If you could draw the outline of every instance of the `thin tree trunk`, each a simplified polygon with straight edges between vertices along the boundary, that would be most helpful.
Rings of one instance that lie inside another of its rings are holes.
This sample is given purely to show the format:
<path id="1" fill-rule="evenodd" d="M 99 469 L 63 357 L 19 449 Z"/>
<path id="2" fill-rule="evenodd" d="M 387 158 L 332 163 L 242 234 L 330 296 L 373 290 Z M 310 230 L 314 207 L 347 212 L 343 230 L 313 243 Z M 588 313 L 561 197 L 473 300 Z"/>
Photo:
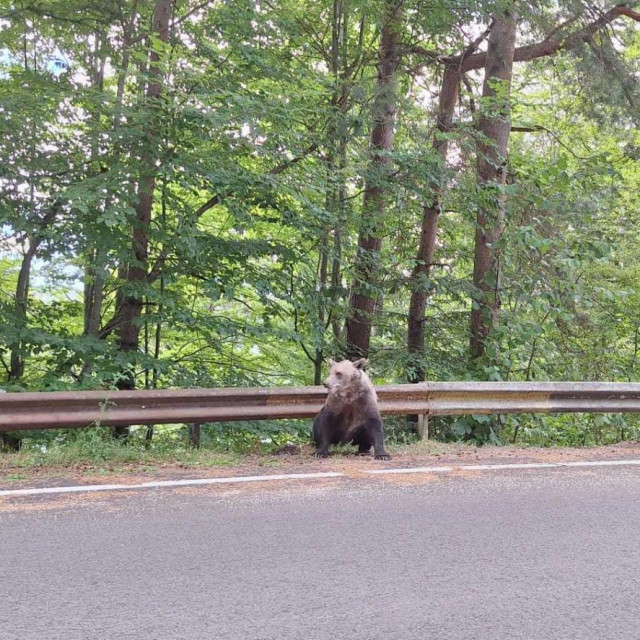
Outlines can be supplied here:
<path id="1" fill-rule="evenodd" d="M 107 256 L 105 251 L 98 241 L 95 247 L 88 248 L 86 252 L 84 295 L 84 321 L 83 336 L 97 338 L 100 328 L 102 308 L 104 298 L 105 272 Z M 104 92 L 104 76 L 107 56 L 102 50 L 104 35 L 100 34 L 95 39 L 92 85 L 95 91 Z M 91 374 L 94 362 L 94 357 L 91 353 L 85 361 L 79 377 L 81 381 Z M 99 145 L 96 137 L 92 144 L 91 153 L 92 165 L 97 165 L 99 158 Z M 93 125 L 99 129 L 100 114 L 98 109 L 93 115 Z M 116 102 L 118 111 L 121 98 L 120 89 L 119 87 Z M 106 198 L 104 204 L 105 208 L 109 206 L 109 198 Z"/>
<path id="2" fill-rule="evenodd" d="M 31 269 L 34 256 L 39 243 L 32 242 L 28 250 L 24 255 L 19 273 L 15 294 L 14 315 L 15 326 L 20 330 L 26 328 L 27 324 L 28 297 L 29 293 Z M 23 342 L 19 340 L 12 345 L 10 356 L 10 366 L 8 376 L 8 383 L 14 383 L 20 381 L 24 373 L 24 363 Z"/>
<path id="3" fill-rule="evenodd" d="M 122 49 L 122 53 L 120 63 L 120 69 L 118 75 L 117 83 L 116 100 L 114 114 L 114 120 L 116 128 L 120 124 L 121 120 L 123 102 L 126 82 L 131 56 L 131 46 L 135 30 L 138 17 L 138 0 L 134 0 L 132 5 L 128 23 L 124 27 Z"/>
<path id="4" fill-rule="evenodd" d="M 85 309 L 84 336 L 97 336 L 99 331 L 100 326 L 102 305 L 104 297 L 104 286 L 105 282 L 103 257 L 100 249 L 95 249 L 90 257 L 91 263 L 87 268 L 87 273 L 88 281 L 85 285 Z"/>
<path id="5" fill-rule="evenodd" d="M 331 266 L 331 309 L 334 310 L 337 306 L 341 296 L 342 282 L 342 227 L 345 223 L 346 217 L 345 205 L 347 194 L 345 175 L 347 160 L 347 139 L 346 132 L 340 140 L 338 151 L 338 161 L 339 181 L 337 193 L 337 223 L 334 228 L 333 239 L 333 250 Z M 333 312 L 331 322 L 333 335 L 336 342 L 340 340 L 342 328 L 341 319 Z"/>
<path id="6" fill-rule="evenodd" d="M 344 222 L 344 199 L 346 190 L 344 170 L 346 162 L 347 133 L 346 116 L 350 107 L 348 82 L 351 74 L 348 52 L 348 20 L 341 0 L 334 0 L 331 58 L 331 69 L 335 85 L 332 103 L 335 120 L 331 132 L 331 200 L 333 249 L 331 259 L 330 288 L 330 319 L 334 340 L 339 341 L 341 330 L 341 323 L 334 311 L 338 304 L 341 276 L 341 226 Z M 356 55 L 362 55 L 359 50 Z"/>
<path id="7" fill-rule="evenodd" d="M 32 261 L 39 243 L 32 242 L 22 261 L 15 293 L 14 312 L 14 325 L 18 330 L 26 328 L 27 322 L 28 299 Z M 8 383 L 17 383 L 22 379 L 24 372 L 24 346 L 22 340 L 18 339 L 11 347 L 9 369 L 7 377 Z M 19 451 L 21 444 L 21 439 L 17 433 L 11 432 L 0 432 L 0 450 L 2 446 L 11 451 Z"/>
<path id="8" fill-rule="evenodd" d="M 334 0 L 333 5 L 331 46 L 329 59 L 334 88 L 331 100 L 331 120 L 328 127 L 327 140 L 328 151 L 326 160 L 327 178 L 326 210 L 330 215 L 322 245 L 322 262 L 320 270 L 321 288 L 329 293 L 324 299 L 320 323 L 325 330 L 331 327 L 335 342 L 339 342 L 344 321 L 335 312 L 342 294 L 341 275 L 342 227 L 345 223 L 346 180 L 345 173 L 349 135 L 347 117 L 350 106 L 350 90 L 351 82 L 363 54 L 363 37 L 365 20 L 363 15 L 360 25 L 361 38 L 350 61 L 349 54 L 349 13 L 345 9 L 343 0 Z M 314 378 L 316 384 L 320 384 L 322 380 L 321 372 L 324 353 L 320 350 L 316 350 Z"/>
<path id="9" fill-rule="evenodd" d="M 104 339 L 109 335 L 100 330 L 101 318 L 105 292 L 107 262 L 108 258 L 103 247 L 99 246 L 91 252 L 91 263 L 86 270 L 87 285 L 85 285 L 84 300 L 85 318 L 84 335 Z M 115 133 L 121 127 L 126 81 L 131 61 L 131 48 L 138 19 L 138 0 L 133 0 L 128 19 L 124 27 L 122 49 L 119 68 L 117 74 L 117 85 L 113 121 L 113 128 Z M 95 76 L 94 85 L 101 91 L 103 91 L 105 58 L 103 58 Z M 90 375 L 94 364 L 93 357 L 85 362 L 80 375 L 81 381 Z M 116 297 L 116 313 L 120 308 L 124 296 L 119 290 Z M 113 197 L 110 193 L 105 199 L 103 208 L 108 209 L 113 202 Z M 120 151 L 120 143 L 116 143 L 114 150 L 116 154 Z M 93 152 L 96 158 L 98 153 L 96 148 Z M 124 270 L 120 269 L 120 275 L 124 275 Z"/>
<path id="10" fill-rule="evenodd" d="M 473 281 L 475 290 L 471 314 L 470 354 L 473 361 L 482 362 L 487 355 L 487 338 L 497 323 L 500 306 L 500 241 L 503 233 L 506 200 L 502 188 L 506 181 L 507 150 L 510 131 L 510 113 L 509 94 L 514 56 L 517 20 L 515 11 L 512 7 L 496 18 L 489 39 L 486 59 L 483 92 L 484 111 L 478 120 L 477 165 L 477 178 L 480 200 L 476 226 Z"/>
<path id="11" fill-rule="evenodd" d="M 151 388 L 157 390 L 159 374 L 158 365 L 161 349 L 161 336 L 164 307 L 165 277 L 161 275 L 159 285 L 159 299 L 157 311 L 157 318 L 154 337 L 154 349 L 153 353 L 154 363 L 151 380 Z M 163 183 L 161 205 L 162 203 L 161 213 L 162 229 L 166 232 L 167 216 L 167 181 L 165 176 Z M 153 439 L 154 429 L 154 425 L 148 425 L 146 430 L 145 441 L 148 447 Z"/>
<path id="12" fill-rule="evenodd" d="M 86 265 L 85 271 L 84 302 L 84 323 L 83 336 L 87 337 L 98 338 L 100 328 L 104 298 L 104 291 L 106 280 L 105 273 L 107 256 L 100 246 L 90 252 L 89 257 L 90 263 Z M 94 355 L 89 354 L 83 365 L 79 377 L 82 382 L 92 373 L 94 362 Z"/>
<path id="13" fill-rule="evenodd" d="M 25 238 L 28 248 L 24 254 L 19 273 L 15 293 L 13 320 L 14 327 L 19 332 L 26 329 L 28 324 L 28 306 L 31 271 L 33 260 L 43 239 L 42 233 L 55 219 L 59 205 L 55 201 L 49 210 L 39 222 L 33 233 Z M 23 341 L 19 336 L 11 346 L 9 368 L 7 374 L 8 383 L 17 383 L 23 378 L 25 362 L 25 350 Z M 10 450 L 16 451 L 20 449 L 21 439 L 17 432 L 0 432 L 0 449 L 4 447 Z M 35 218 L 35 191 L 34 172 L 30 168 L 28 181 L 30 190 L 30 215 Z M 29 73 L 29 62 L 27 33 L 31 30 L 25 20 L 23 60 L 25 72 Z M 29 142 L 31 151 L 31 161 L 35 161 L 37 137 L 34 128 Z M 37 51 L 34 41 L 33 54 L 33 70 L 37 71 Z"/>
<path id="14" fill-rule="evenodd" d="M 46 214 L 38 223 L 38 228 L 30 237 L 26 238 L 29 247 L 23 257 L 15 292 L 14 309 L 14 321 L 16 328 L 20 330 L 26 328 L 28 323 L 27 315 L 32 262 L 44 238 L 42 234 L 54 221 L 58 210 L 58 203 L 53 203 L 50 210 Z M 22 340 L 18 340 L 11 348 L 8 382 L 18 382 L 24 374 L 24 357 Z"/>
<path id="15" fill-rule="evenodd" d="M 377 295 L 379 253 L 381 249 L 387 190 L 392 164 L 390 154 L 393 150 L 397 94 L 396 71 L 401 57 L 400 46 L 402 11 L 402 3 L 397 0 L 387 0 L 381 35 L 376 93 L 373 104 L 373 126 L 370 143 L 371 158 L 364 191 L 361 222 L 354 266 L 354 279 L 352 287 L 346 324 L 346 356 L 351 357 L 368 357 L 373 313 L 375 308 Z"/>
<path id="16" fill-rule="evenodd" d="M 28 306 L 31 272 L 33 260 L 43 239 L 41 232 L 51 224 L 55 218 L 58 205 L 54 204 L 51 209 L 39 223 L 40 231 L 33 234 L 28 240 L 29 247 L 23 257 L 18 277 L 15 293 L 13 322 L 16 329 L 23 330 L 27 328 L 28 322 Z M 18 383 L 24 375 L 25 360 L 24 355 L 24 342 L 19 338 L 11 347 L 9 367 L 7 378 L 8 383 Z M 20 447 L 21 438 L 16 434 L 11 432 L 0 432 L 0 444 L 4 443 L 5 448 L 17 451 Z"/>
<path id="17" fill-rule="evenodd" d="M 326 295 L 328 280 L 329 244 L 332 222 L 330 221 L 324 226 L 320 246 L 319 264 L 316 290 L 318 294 L 317 305 L 316 331 L 320 334 L 316 336 L 316 347 L 313 355 L 314 375 L 314 385 L 320 385 L 322 381 L 322 368 L 324 357 L 324 336 L 326 317 Z M 335 169 L 335 142 L 338 126 L 336 122 L 338 107 L 338 91 L 335 87 L 330 103 L 331 109 L 331 121 L 328 128 L 327 139 L 328 152 L 326 159 L 326 181 L 325 210 L 330 216 L 331 221 L 335 217 L 336 195 L 334 183 Z M 334 83 L 338 83 L 340 31 L 340 25 L 342 18 L 342 0 L 334 0 L 332 14 L 332 37 L 330 54 L 331 62 L 331 67 Z"/>
<path id="18" fill-rule="evenodd" d="M 454 111 L 459 93 L 460 74 L 458 65 L 448 65 L 444 72 L 439 99 L 439 107 L 437 125 L 438 132 L 434 135 L 432 146 L 440 161 L 440 170 L 438 178 L 430 186 L 431 201 L 424 206 L 419 245 L 411 280 L 412 290 L 409 309 L 407 341 L 408 351 L 413 360 L 410 364 L 408 379 L 414 383 L 424 381 L 425 373 L 422 361 L 425 350 L 425 314 L 428 296 L 431 289 L 429 278 L 435 250 L 443 184 L 449 143 L 447 134 L 451 131 Z"/>
<path id="19" fill-rule="evenodd" d="M 165 284 L 164 277 L 161 277 L 159 289 L 160 297 L 160 301 L 158 305 L 158 319 L 156 323 L 154 338 L 154 367 L 152 373 L 151 384 L 151 388 L 157 389 L 158 383 L 158 361 L 160 356 L 161 346 L 162 315 L 164 308 L 163 299 Z M 154 425 L 148 425 L 146 430 L 145 439 L 146 443 L 150 444 L 153 438 L 154 430 Z"/>
<path id="20" fill-rule="evenodd" d="M 14 311 L 14 320 L 15 326 L 19 331 L 27 327 L 27 318 L 28 299 L 32 261 L 41 241 L 35 232 L 32 238 L 27 236 L 28 248 L 23 257 L 19 273 L 15 292 Z M 8 377 L 8 382 L 17 382 L 22 378 L 24 371 L 24 365 L 23 342 L 19 338 L 11 347 Z M 23 63 L 25 74 L 30 71 L 27 35 L 31 30 L 26 19 L 24 23 Z M 29 168 L 28 181 L 30 191 L 29 206 L 31 216 L 35 216 L 35 189 L 33 168 Z M 36 133 L 35 124 L 32 122 L 29 144 L 31 153 L 29 164 L 35 162 L 36 152 Z M 33 70 L 37 70 L 36 45 L 34 39 L 33 48 Z"/>
<path id="21" fill-rule="evenodd" d="M 320 261 L 318 279 L 318 306 L 317 329 L 321 334 L 318 338 L 317 346 L 314 353 L 314 385 L 320 385 L 322 381 L 322 366 L 324 358 L 323 340 L 326 318 L 326 291 L 328 279 L 328 270 L 329 230 L 327 229 L 324 233 L 321 244 L 320 251 Z M 327 195 L 327 209 L 332 206 L 332 190 Z M 331 170 L 331 166 L 329 166 L 329 171 Z"/>

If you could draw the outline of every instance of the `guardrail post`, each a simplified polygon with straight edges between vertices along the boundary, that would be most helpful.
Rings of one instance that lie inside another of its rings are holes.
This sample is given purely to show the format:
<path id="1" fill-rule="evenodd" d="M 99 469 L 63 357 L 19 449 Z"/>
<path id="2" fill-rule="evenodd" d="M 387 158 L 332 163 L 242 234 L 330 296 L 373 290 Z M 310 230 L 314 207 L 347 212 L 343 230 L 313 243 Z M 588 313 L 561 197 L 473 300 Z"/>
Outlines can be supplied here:
<path id="1" fill-rule="evenodd" d="M 191 445 L 196 448 L 200 448 L 201 425 L 198 423 L 194 424 L 189 424 L 188 426 L 189 436 L 189 440 Z"/>
<path id="2" fill-rule="evenodd" d="M 429 439 L 428 414 L 418 414 L 417 432 L 419 440 Z"/>

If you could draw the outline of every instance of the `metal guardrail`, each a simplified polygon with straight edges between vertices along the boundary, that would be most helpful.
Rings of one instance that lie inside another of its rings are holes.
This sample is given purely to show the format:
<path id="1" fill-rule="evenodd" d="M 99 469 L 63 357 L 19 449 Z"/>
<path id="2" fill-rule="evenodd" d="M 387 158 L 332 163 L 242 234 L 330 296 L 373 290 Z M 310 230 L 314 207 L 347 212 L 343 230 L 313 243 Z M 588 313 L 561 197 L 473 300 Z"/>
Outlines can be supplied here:
<path id="1" fill-rule="evenodd" d="M 4 393 L 0 395 L 0 432 L 33 429 L 88 427 L 92 425 L 115 426 L 172 423 L 199 424 L 213 422 L 291 418 L 310 418 L 321 410 L 327 391 L 321 387 L 301 387 L 297 388 L 234 388 L 165 390 Z M 581 412 L 640 412 L 640 383 L 559 382 L 428 382 L 417 384 L 393 385 L 376 387 L 382 414 L 435 416 L 442 415 Z"/>

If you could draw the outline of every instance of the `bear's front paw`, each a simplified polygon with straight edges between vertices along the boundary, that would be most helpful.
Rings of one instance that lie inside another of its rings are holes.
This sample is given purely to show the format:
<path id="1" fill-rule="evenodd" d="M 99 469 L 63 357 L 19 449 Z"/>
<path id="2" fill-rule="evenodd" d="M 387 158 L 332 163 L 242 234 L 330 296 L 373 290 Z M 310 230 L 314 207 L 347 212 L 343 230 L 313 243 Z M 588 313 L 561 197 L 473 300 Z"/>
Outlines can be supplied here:
<path id="1" fill-rule="evenodd" d="M 391 460 L 391 456 L 390 455 L 386 453 L 381 453 L 383 454 L 377 454 L 373 457 L 377 460 Z"/>
<path id="2" fill-rule="evenodd" d="M 316 457 L 321 458 L 325 458 L 329 457 L 329 452 L 327 451 L 316 451 L 313 455 Z"/>

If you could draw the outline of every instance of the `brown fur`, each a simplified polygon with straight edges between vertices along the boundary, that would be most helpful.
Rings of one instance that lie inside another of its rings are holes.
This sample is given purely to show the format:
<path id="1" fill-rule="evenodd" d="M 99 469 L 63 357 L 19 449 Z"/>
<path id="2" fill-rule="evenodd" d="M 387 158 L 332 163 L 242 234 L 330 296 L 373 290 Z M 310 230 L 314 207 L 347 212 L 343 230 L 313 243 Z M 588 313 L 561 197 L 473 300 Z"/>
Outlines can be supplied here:
<path id="1" fill-rule="evenodd" d="M 377 396 L 374 388 L 364 369 L 367 362 L 364 358 L 353 362 L 346 360 L 338 362 L 329 359 L 330 369 L 329 375 L 325 382 L 328 392 L 327 400 L 321 412 L 315 419 L 313 425 L 313 438 L 317 446 L 316 456 L 327 457 L 329 444 L 354 443 L 359 445 L 359 453 L 363 454 L 368 453 L 373 445 L 376 459 L 390 459 L 384 448 L 382 422 L 377 403 Z"/>

